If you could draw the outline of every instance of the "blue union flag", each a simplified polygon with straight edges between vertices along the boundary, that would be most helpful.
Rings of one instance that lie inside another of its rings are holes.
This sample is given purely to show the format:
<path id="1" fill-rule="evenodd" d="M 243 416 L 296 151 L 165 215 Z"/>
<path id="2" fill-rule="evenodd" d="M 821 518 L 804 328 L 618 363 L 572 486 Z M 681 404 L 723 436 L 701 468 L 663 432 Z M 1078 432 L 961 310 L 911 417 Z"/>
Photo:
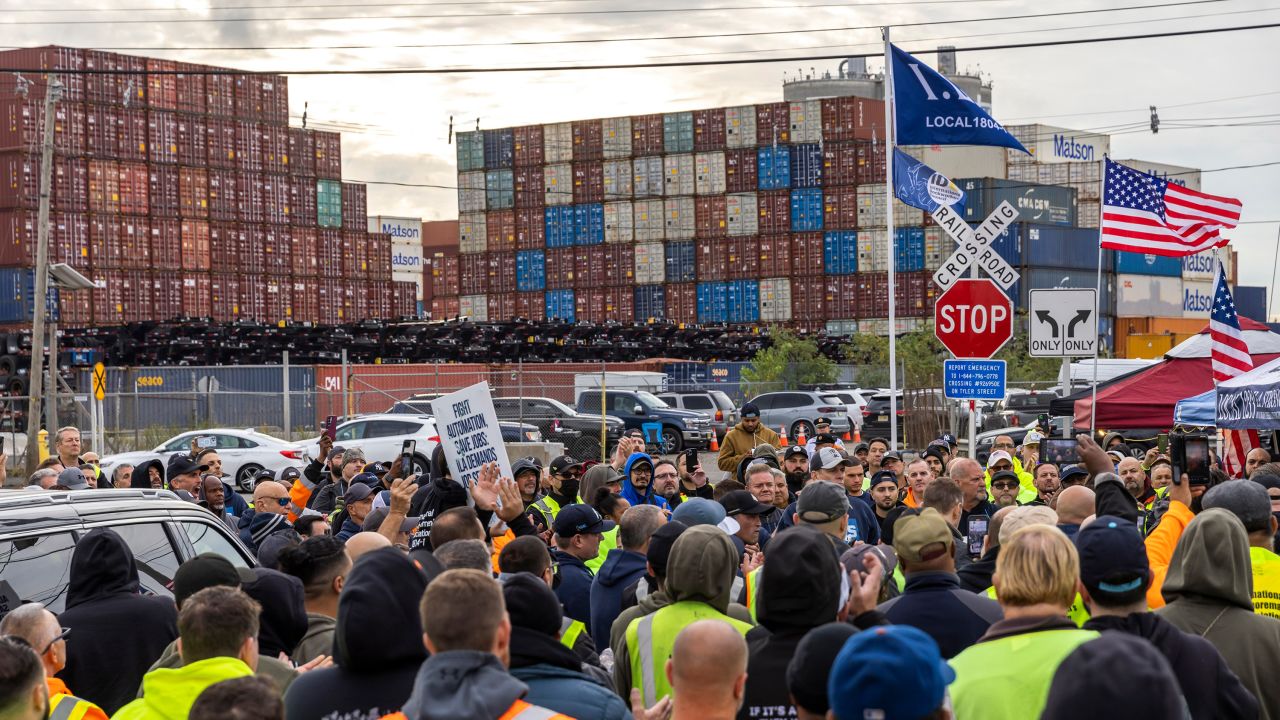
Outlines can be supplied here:
<path id="1" fill-rule="evenodd" d="M 1025 147 L 951 81 L 898 47 L 892 46 L 892 76 L 896 122 L 896 143 L 900 145 L 981 145 L 1006 147 L 1026 152 Z"/>

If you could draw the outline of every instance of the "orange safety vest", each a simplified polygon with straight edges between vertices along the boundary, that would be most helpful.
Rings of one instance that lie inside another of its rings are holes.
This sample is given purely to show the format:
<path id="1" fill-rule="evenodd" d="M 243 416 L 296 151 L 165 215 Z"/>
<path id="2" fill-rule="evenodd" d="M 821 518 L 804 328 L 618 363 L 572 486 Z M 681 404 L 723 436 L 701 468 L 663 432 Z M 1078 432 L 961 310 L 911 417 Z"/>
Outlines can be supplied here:
<path id="1" fill-rule="evenodd" d="M 517 699 L 508 710 L 495 720 L 576 720 L 572 717 Z M 407 716 L 400 712 L 382 716 L 381 720 L 408 720 Z"/>
<path id="2" fill-rule="evenodd" d="M 61 679 L 54 677 L 46 677 L 49 694 L 50 711 L 48 716 L 50 720 L 107 720 L 108 717 L 103 710 L 91 702 L 74 696 Z"/>

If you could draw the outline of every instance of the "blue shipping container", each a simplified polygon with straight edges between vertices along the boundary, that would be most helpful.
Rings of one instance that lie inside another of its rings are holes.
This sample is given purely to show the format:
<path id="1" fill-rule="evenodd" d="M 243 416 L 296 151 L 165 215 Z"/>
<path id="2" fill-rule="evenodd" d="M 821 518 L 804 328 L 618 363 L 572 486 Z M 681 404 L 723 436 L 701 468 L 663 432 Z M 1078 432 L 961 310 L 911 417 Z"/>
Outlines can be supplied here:
<path id="1" fill-rule="evenodd" d="M 644 322 L 650 319 L 664 319 L 666 315 L 665 292 L 665 285 L 658 284 L 654 285 L 639 285 L 634 288 L 634 317 L 639 322 Z"/>
<path id="2" fill-rule="evenodd" d="M 514 138 L 512 128 L 496 130 L 483 130 L 483 145 L 484 165 L 486 169 L 512 168 L 514 156 Z"/>
<path id="3" fill-rule="evenodd" d="M 15 323 L 32 322 L 35 303 L 35 279 L 33 270 L 21 268 L 0 268 L 0 323 Z M 58 321 L 58 290 L 50 284 L 48 290 L 49 306 L 49 318 L 54 321 Z"/>
<path id="4" fill-rule="evenodd" d="M 1233 300 L 1238 314 L 1251 319 L 1259 320 L 1267 317 L 1267 288 L 1263 286 L 1237 286 L 1233 290 Z"/>
<path id="5" fill-rule="evenodd" d="M 799 188 L 810 188 L 822 186 L 824 161 L 822 149 L 819 144 L 801 144 L 791 146 L 791 177 L 793 186 Z"/>
<path id="6" fill-rule="evenodd" d="M 573 206 L 574 216 L 574 244 L 581 246 L 603 244 L 604 240 L 604 225 L 603 204 L 596 203 Z"/>
<path id="7" fill-rule="evenodd" d="M 487 208 L 491 210 L 500 209 L 509 209 L 514 207 L 513 170 L 492 170 L 485 173 L 486 191 L 486 200 Z"/>
<path id="8" fill-rule="evenodd" d="M 1096 269 L 1082 269 L 1034 267 L 1021 270 L 1021 279 L 1004 292 L 1012 299 L 1015 309 L 1025 309 L 1028 304 L 1028 289 L 1078 288 L 1096 288 L 1098 279 Z M 1101 291 L 1099 295 L 1100 315 L 1114 315 L 1114 293 L 1116 276 L 1112 273 L 1103 273 Z"/>
<path id="9" fill-rule="evenodd" d="M 824 210 L 823 201 L 823 193 L 821 187 L 792 190 L 790 199 L 791 219 L 791 227 L 794 232 L 819 231 L 823 229 Z"/>
<path id="10" fill-rule="evenodd" d="M 687 153 L 693 151 L 694 137 L 694 129 L 692 112 L 678 112 L 664 114 L 663 119 L 664 143 L 664 152 L 669 153 Z"/>
<path id="11" fill-rule="evenodd" d="M 697 285 L 697 317 L 699 323 L 727 323 L 728 314 L 727 305 L 728 283 L 722 282 L 702 282 Z"/>
<path id="12" fill-rule="evenodd" d="M 693 240 L 683 242 L 670 242 L 666 244 L 665 273 L 666 282 L 690 282 L 696 280 L 696 249 Z"/>
<path id="13" fill-rule="evenodd" d="M 1075 226 L 1077 217 L 1077 194 L 1075 188 L 1053 185 L 1041 185 L 995 178 L 968 178 L 955 181 L 958 187 L 966 193 L 965 219 L 970 222 L 981 223 L 1005 200 L 1020 212 L 1018 219 L 1024 222 L 1070 226 Z"/>
<path id="14" fill-rule="evenodd" d="M 786 189 L 791 186 L 790 165 L 790 148 L 786 146 L 758 147 L 757 154 L 758 189 L 762 190 L 781 189 Z"/>
<path id="15" fill-rule="evenodd" d="M 540 291 L 545 289 L 545 252 L 540 250 L 517 251 L 516 258 L 517 290 L 521 292 Z"/>
<path id="16" fill-rule="evenodd" d="M 925 240 L 924 240 L 924 228 L 907 227 L 909 228 L 895 228 L 895 270 L 905 272 L 924 271 Z"/>
<path id="17" fill-rule="evenodd" d="M 993 239 L 991 244 L 997 253 L 1010 265 L 1016 268 L 1022 267 L 1021 235 L 1011 231 L 1007 231 Z M 949 237 L 944 239 L 948 252 L 954 248 L 954 243 Z M 977 229 L 977 224 L 970 223 L 971 229 Z"/>
<path id="18" fill-rule="evenodd" d="M 857 231 L 827 231 L 824 236 L 824 265 L 825 273 L 830 275 L 843 274 L 852 274 L 857 272 Z"/>
<path id="19" fill-rule="evenodd" d="M 727 283 L 726 301 L 727 319 L 729 323 L 753 323 L 759 321 L 759 289 L 757 280 L 738 280 Z"/>
<path id="20" fill-rule="evenodd" d="M 574 207 L 567 205 L 561 206 L 549 206 L 544 209 L 546 247 L 551 248 L 560 248 L 573 246 L 575 236 Z"/>
<path id="21" fill-rule="evenodd" d="M 1028 267 L 1057 267 L 1073 269 L 1096 269 L 1098 261 L 1098 233 L 1096 229 L 1067 227 L 1022 222 L 1014 224 L 1005 234 L 1013 234 L 1020 249 L 1022 263 Z M 1111 250 L 1104 250 L 1102 254 L 1103 271 L 1113 272 L 1117 254 Z M 1175 259 L 1170 265 L 1172 269 L 1171 276 L 1179 276 L 1181 272 L 1181 263 Z"/>
<path id="22" fill-rule="evenodd" d="M 705 363 L 697 362 L 677 362 L 665 364 L 662 368 L 668 379 L 668 390 L 697 390 L 708 382 L 708 368 Z"/>
<path id="23" fill-rule="evenodd" d="M 574 291 L 566 289 L 545 291 L 545 312 L 547 320 L 563 320 L 570 323 L 575 322 L 576 305 Z"/>
<path id="24" fill-rule="evenodd" d="M 1114 252 L 1115 260 L 1115 271 L 1119 273 L 1152 275 L 1172 277 L 1182 277 L 1182 258 L 1161 256 L 1121 251 L 1107 251 Z M 1095 229 L 1088 232 L 1096 243 L 1098 239 L 1098 233 Z"/>

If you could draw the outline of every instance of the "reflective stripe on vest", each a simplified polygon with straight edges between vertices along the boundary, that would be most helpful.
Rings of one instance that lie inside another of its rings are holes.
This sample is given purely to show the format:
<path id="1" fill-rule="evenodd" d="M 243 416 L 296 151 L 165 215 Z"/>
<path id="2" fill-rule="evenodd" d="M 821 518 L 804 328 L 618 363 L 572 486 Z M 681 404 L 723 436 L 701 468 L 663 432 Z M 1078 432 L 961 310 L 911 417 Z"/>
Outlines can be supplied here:
<path id="1" fill-rule="evenodd" d="M 751 629 L 751 625 L 723 614 L 705 603 L 696 601 L 682 601 L 661 608 L 655 612 L 633 621 L 626 631 L 627 652 L 631 663 L 631 685 L 641 689 L 646 708 L 656 703 L 660 694 L 669 696 L 671 689 L 665 674 L 665 663 L 670 656 L 676 636 L 684 628 L 697 620 L 712 619 L 727 622 L 744 635 Z"/>
<path id="2" fill-rule="evenodd" d="M 757 620 L 757 600 L 759 583 L 761 568 L 757 568 L 745 576 L 744 580 L 745 584 L 746 602 L 748 609 L 753 620 Z"/>
<path id="3" fill-rule="evenodd" d="M 50 712 L 47 720 L 81 720 L 89 710 L 94 707 L 92 703 L 74 696 L 63 694 L 58 694 L 50 698 Z"/>
<path id="4" fill-rule="evenodd" d="M 560 509 L 560 505 L 548 496 L 544 496 L 533 503 L 532 506 L 538 508 L 547 522 L 549 528 L 553 522 Z"/>
<path id="5" fill-rule="evenodd" d="M 562 621 L 560 642 L 567 648 L 573 649 L 578 639 L 585 630 L 585 625 L 580 621 L 573 620 L 572 618 L 566 617 Z"/>
<path id="6" fill-rule="evenodd" d="M 569 717 L 542 707 L 533 705 L 523 700 L 517 700 L 498 720 L 572 720 Z"/>

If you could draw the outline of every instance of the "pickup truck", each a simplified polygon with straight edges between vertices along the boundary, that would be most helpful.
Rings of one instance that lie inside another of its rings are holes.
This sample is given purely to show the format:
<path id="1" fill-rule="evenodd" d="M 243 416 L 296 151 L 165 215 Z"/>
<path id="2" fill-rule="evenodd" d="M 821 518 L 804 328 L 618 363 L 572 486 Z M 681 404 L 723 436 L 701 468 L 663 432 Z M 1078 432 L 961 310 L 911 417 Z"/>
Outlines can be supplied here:
<path id="1" fill-rule="evenodd" d="M 604 408 L 607 415 L 622 420 L 627 430 L 646 430 L 646 425 L 656 431 L 656 437 L 651 433 L 646 439 L 648 443 L 659 446 L 661 452 L 665 454 L 675 453 L 687 448 L 703 450 L 709 448 L 714 432 L 711 422 L 707 417 L 699 413 L 673 408 L 653 394 L 642 390 L 605 390 Z M 577 401 L 577 411 L 601 413 L 602 405 L 601 391 L 591 390 L 579 394 Z"/>

